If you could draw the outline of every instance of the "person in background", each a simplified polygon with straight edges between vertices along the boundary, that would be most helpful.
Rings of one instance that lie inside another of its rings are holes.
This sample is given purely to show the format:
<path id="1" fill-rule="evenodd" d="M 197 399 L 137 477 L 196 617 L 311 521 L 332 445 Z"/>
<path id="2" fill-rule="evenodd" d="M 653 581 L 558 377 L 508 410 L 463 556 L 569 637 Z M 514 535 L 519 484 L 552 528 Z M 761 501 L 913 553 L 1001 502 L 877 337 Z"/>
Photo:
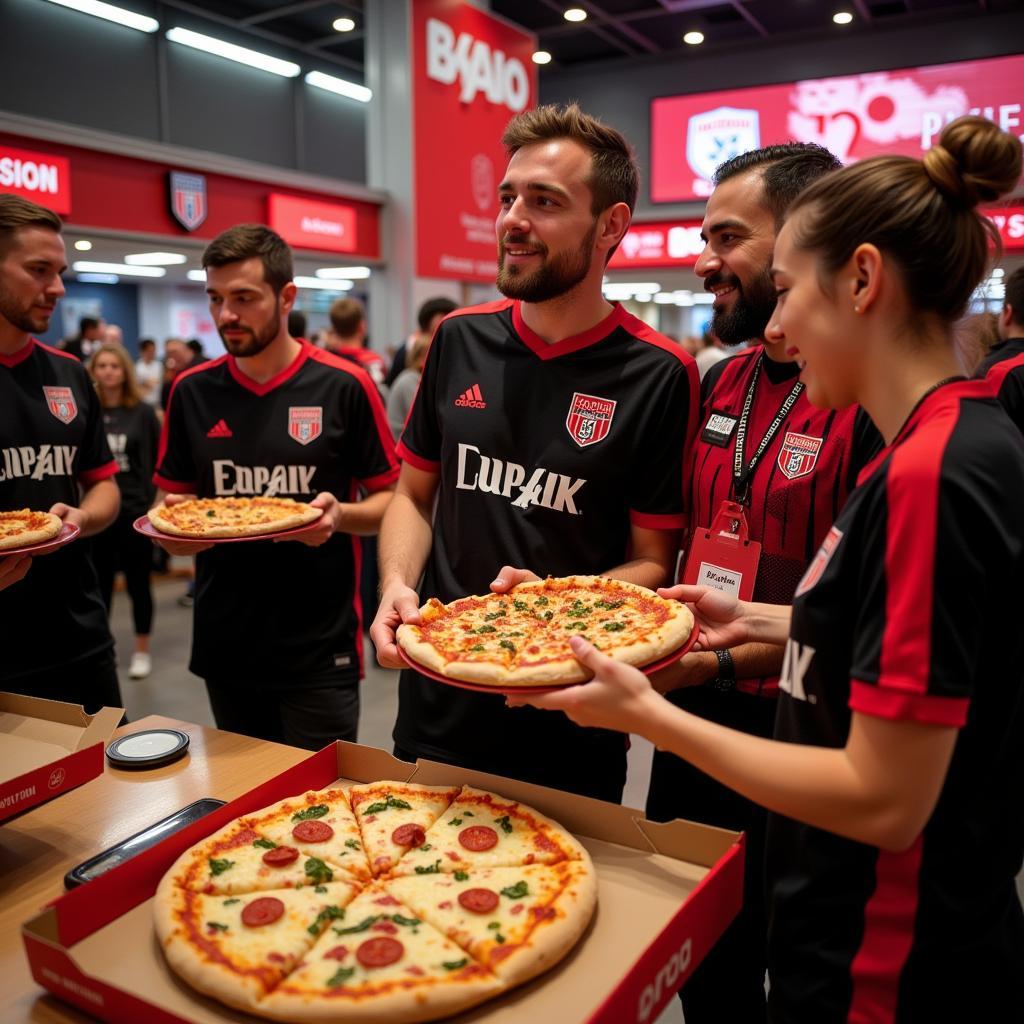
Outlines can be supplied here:
<path id="1" fill-rule="evenodd" d="M 400 345 L 394 354 L 391 365 L 384 383 L 390 388 L 406 366 L 407 353 L 417 338 L 425 338 L 428 344 L 441 321 L 446 316 L 458 308 L 455 302 L 446 297 L 435 297 L 425 301 L 419 308 L 417 316 L 417 330 L 412 333 L 409 338 Z"/>
<path id="2" fill-rule="evenodd" d="M 395 380 L 390 389 L 387 402 L 388 421 L 396 441 L 399 439 L 418 388 L 423 367 L 430 344 L 430 339 L 421 334 L 413 339 L 407 353 L 406 367 Z"/>
<path id="3" fill-rule="evenodd" d="M 697 344 L 697 350 L 694 355 L 700 378 L 703 379 L 712 366 L 726 358 L 729 354 L 720 340 L 708 328 L 702 335 Z"/>
<path id="4" fill-rule="evenodd" d="M 293 309 L 288 316 L 288 331 L 291 337 L 298 339 L 307 337 L 307 319 L 304 313 L 297 309 Z"/>
<path id="5" fill-rule="evenodd" d="M 986 378 L 994 393 L 1018 428 L 1024 433 L 1024 266 L 1006 277 L 1004 284 L 1004 305 L 998 319 L 998 343 L 993 346 L 977 370 L 977 376 Z"/>
<path id="6" fill-rule="evenodd" d="M 103 423 L 109 446 L 118 464 L 117 482 L 121 495 L 120 514 L 113 524 L 93 539 L 93 551 L 103 599 L 109 616 L 115 573 L 123 572 L 131 604 L 135 638 L 129 673 L 130 679 L 142 679 L 149 675 L 152 667 L 149 645 L 153 616 L 153 600 L 151 591 L 152 545 L 148 539 L 134 530 L 132 524 L 151 507 L 155 489 L 152 483 L 159 440 L 159 425 L 154 408 L 142 400 L 128 353 L 120 344 L 105 342 L 91 357 L 88 366 L 103 408 Z"/>
<path id="7" fill-rule="evenodd" d="M 358 365 L 367 372 L 382 395 L 386 398 L 387 390 L 385 383 L 386 369 L 383 358 L 376 352 L 367 347 L 367 326 L 365 309 L 360 301 L 352 298 L 340 298 L 331 305 L 329 313 L 331 326 L 326 338 L 327 350 Z"/>
<path id="8" fill-rule="evenodd" d="M 79 332 L 75 337 L 63 340 L 59 348 L 83 362 L 91 355 L 94 348 L 103 342 L 103 323 L 100 318 L 87 316 L 81 318 L 79 324 Z"/>
<path id="9" fill-rule="evenodd" d="M 135 376 L 140 396 L 144 402 L 154 408 L 158 408 L 160 397 L 160 388 L 163 377 L 163 367 L 161 362 L 157 357 L 156 344 L 153 339 L 144 338 L 139 341 L 139 357 L 135 364 Z"/>
<path id="10" fill-rule="evenodd" d="M 202 342 L 197 338 L 192 338 L 187 341 L 187 346 L 191 354 L 190 368 L 206 361 L 208 357 L 205 352 Z"/>
<path id="11" fill-rule="evenodd" d="M 102 343 L 111 343 L 124 346 L 124 337 L 122 328 L 118 325 L 114 324 L 104 324 L 102 330 Z"/>
<path id="12" fill-rule="evenodd" d="M 989 355 L 1000 343 L 999 318 L 994 312 L 982 312 L 968 315 L 957 325 L 955 336 L 961 361 L 967 374 L 974 375 Z"/>
<path id="13" fill-rule="evenodd" d="M 187 342 L 181 338 L 174 337 L 167 339 L 164 349 L 164 373 L 161 388 L 160 407 L 165 411 L 173 382 L 179 374 L 193 365 L 194 355 Z"/>

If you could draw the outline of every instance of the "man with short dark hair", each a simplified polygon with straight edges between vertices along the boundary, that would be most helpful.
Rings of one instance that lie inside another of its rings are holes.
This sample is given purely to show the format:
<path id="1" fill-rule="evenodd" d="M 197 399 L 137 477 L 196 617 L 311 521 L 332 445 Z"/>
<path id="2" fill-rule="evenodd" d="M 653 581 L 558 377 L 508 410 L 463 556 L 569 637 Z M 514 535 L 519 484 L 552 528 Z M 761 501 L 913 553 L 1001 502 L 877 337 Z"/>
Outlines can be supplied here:
<path id="1" fill-rule="evenodd" d="M 0 195 L 0 509 L 49 511 L 82 532 L 79 539 L 43 556 L 11 555 L 0 557 L 0 689 L 84 705 L 87 711 L 121 704 L 113 647 L 97 576 L 84 539 L 103 531 L 117 516 L 120 497 L 114 478 L 118 469 L 107 444 L 99 399 L 84 367 L 73 356 L 39 343 L 32 335 L 45 332 L 64 289 L 61 276 L 67 267 L 60 220 L 52 211 L 14 195 Z"/>
<path id="2" fill-rule="evenodd" d="M 335 355 L 353 362 L 366 371 L 379 389 L 384 386 L 386 370 L 383 358 L 367 347 L 367 327 L 365 306 L 356 299 L 344 297 L 336 300 L 330 307 L 329 315 L 331 326 L 325 337 L 325 347 Z"/>
<path id="3" fill-rule="evenodd" d="M 401 668 L 394 632 L 400 623 L 419 621 L 420 595 L 447 601 L 490 588 L 499 593 L 535 575 L 606 574 L 653 588 L 669 582 L 682 525 L 682 457 L 697 420 L 697 375 L 693 360 L 676 345 L 602 297 L 602 279 L 607 262 L 627 230 L 639 187 L 633 152 L 620 133 L 573 107 L 542 107 L 513 117 L 502 139 L 511 157 L 497 196 L 498 286 L 508 300 L 455 311 L 438 326 L 398 450 L 405 463 L 380 535 L 382 599 L 371 633 L 382 665 Z M 409 761 L 422 756 L 615 801 L 621 800 L 626 771 L 626 746 L 622 735 L 576 727 L 565 717 L 506 707 L 502 697 L 439 686 L 408 668 L 401 678 L 394 752 Z"/>
<path id="4" fill-rule="evenodd" d="M 417 314 L 417 329 L 397 348 L 385 381 L 386 386 L 390 389 L 398 377 L 407 366 L 408 354 L 419 339 L 424 339 L 428 343 L 432 338 L 438 325 L 444 317 L 458 308 L 456 303 L 447 297 L 434 297 L 421 304 Z"/>
<path id="5" fill-rule="evenodd" d="M 87 360 L 91 355 L 93 350 L 101 344 L 104 339 L 104 326 L 101 319 L 88 316 L 80 318 L 78 335 L 62 342 L 60 348 L 81 361 Z"/>
<path id="6" fill-rule="evenodd" d="M 977 370 L 976 376 L 987 380 L 991 383 L 993 391 L 1019 429 L 1024 433 L 1024 267 L 1020 267 L 1004 278 L 1004 305 L 999 317 L 998 327 L 1000 342 L 992 348 Z"/>
<path id="7" fill-rule="evenodd" d="M 271 495 L 307 501 L 324 512 L 309 529 L 286 539 L 219 545 L 164 541 L 171 553 L 198 554 L 191 670 L 204 679 L 218 727 L 314 750 L 337 738 L 356 740 L 362 656 L 360 610 L 356 595 L 358 536 L 375 533 L 398 473 L 383 407 L 371 380 L 358 368 L 290 335 L 285 324 L 295 298 L 291 251 L 279 236 L 262 225 L 241 225 L 221 233 L 203 255 L 211 313 L 229 354 L 184 371 L 175 381 L 168 406 L 155 480 L 169 505 L 187 496 L 211 497 Z M 360 486 L 369 496 L 354 500 Z"/>
<path id="8" fill-rule="evenodd" d="M 715 298 L 711 331 L 726 346 L 749 342 L 749 347 L 712 365 L 703 377 L 701 427 L 692 454 L 688 500 L 691 530 L 682 581 L 708 583 L 707 569 L 730 576 L 741 588 L 746 577 L 755 601 L 789 604 L 799 581 L 856 482 L 858 472 L 882 445 L 866 414 L 854 408 L 838 412 L 811 407 L 798 378 L 800 368 L 786 352 L 784 340 L 773 339 L 769 325 L 778 299 L 770 274 L 775 238 L 790 203 L 808 184 L 840 166 L 831 152 L 812 144 L 793 143 L 770 146 L 735 157 L 718 168 L 701 231 L 706 245 L 694 269 Z M 647 804 L 648 818 L 660 821 L 683 818 L 747 832 L 744 905 L 739 916 L 680 992 L 687 1024 L 726 1021 L 753 1024 L 765 1020 L 766 927 L 763 886 L 765 811 L 679 758 L 656 751 Z M 676 705 L 696 715 L 757 736 L 772 736 L 783 648 L 749 643 L 735 649 L 691 654 L 653 678 L 656 687 Z M 722 530 L 714 524 L 719 516 L 730 537 L 745 529 L 761 551 L 753 566 L 737 559 L 728 537 L 714 550 L 701 545 Z"/>

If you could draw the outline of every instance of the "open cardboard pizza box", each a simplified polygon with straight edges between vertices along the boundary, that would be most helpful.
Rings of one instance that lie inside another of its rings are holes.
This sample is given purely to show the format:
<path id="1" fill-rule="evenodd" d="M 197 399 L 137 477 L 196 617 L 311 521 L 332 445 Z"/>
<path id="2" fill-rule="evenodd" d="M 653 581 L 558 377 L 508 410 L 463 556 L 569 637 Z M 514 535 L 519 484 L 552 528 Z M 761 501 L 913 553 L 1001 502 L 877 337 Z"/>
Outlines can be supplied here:
<path id="1" fill-rule="evenodd" d="M 0 691 L 0 823 L 102 775 L 104 767 L 104 749 L 123 716 L 123 708 L 103 708 L 94 715 L 87 715 L 81 706 Z"/>
<path id="2" fill-rule="evenodd" d="M 574 832 L 591 854 L 598 872 L 599 895 L 596 916 L 578 946 L 555 968 L 530 983 L 449 1020 L 521 1024 L 525 1021 L 616 1024 L 652 1021 L 716 941 L 742 905 L 743 835 L 688 822 L 650 823 L 637 810 L 424 760 L 413 766 L 377 749 L 339 741 L 249 792 L 117 868 L 63 896 L 24 926 L 23 935 L 33 976 L 39 984 L 100 1020 L 130 1024 L 253 1022 L 260 1020 L 203 997 L 177 980 L 164 961 L 153 930 L 151 899 L 159 880 L 180 853 L 233 818 L 292 795 L 328 787 L 338 779 L 363 782 L 393 778 L 435 785 L 469 784 L 526 802 Z"/>

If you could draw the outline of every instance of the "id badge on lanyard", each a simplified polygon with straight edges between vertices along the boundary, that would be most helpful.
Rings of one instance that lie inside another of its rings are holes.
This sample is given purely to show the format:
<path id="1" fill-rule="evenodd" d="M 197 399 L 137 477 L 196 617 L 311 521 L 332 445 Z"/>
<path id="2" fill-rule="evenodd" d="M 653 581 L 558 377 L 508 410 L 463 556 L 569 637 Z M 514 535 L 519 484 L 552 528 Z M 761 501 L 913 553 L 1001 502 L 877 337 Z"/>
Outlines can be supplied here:
<path id="1" fill-rule="evenodd" d="M 741 600 L 749 600 L 753 593 L 761 551 L 761 543 L 750 540 L 744 507 L 737 502 L 726 500 L 722 504 L 710 527 L 697 529 L 693 534 L 686 560 L 681 582 L 690 585 L 702 585 L 723 591 Z"/>

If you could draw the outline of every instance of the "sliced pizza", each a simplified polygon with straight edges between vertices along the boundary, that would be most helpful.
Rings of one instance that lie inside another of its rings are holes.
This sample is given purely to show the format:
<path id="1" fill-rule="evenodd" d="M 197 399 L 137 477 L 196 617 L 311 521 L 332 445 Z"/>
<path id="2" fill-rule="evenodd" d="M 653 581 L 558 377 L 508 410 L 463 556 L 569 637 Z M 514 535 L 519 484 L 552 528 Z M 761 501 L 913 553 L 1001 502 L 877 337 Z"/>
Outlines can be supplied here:
<path id="1" fill-rule="evenodd" d="M 287 1021 L 344 1021 L 348 1024 L 408 1024 L 435 1019 L 467 1008 L 503 990 L 499 979 L 375 882 L 349 904 L 342 919 L 332 922 L 296 969 L 285 978 L 258 1004 L 257 1013 Z"/>
<path id="2" fill-rule="evenodd" d="M 252 827 L 283 848 L 294 848 L 305 858 L 315 858 L 329 866 L 336 865 L 357 879 L 370 880 L 371 874 L 362 836 L 344 790 L 338 787 L 283 800 L 248 817 Z"/>
<path id="3" fill-rule="evenodd" d="M 274 533 L 310 524 L 321 517 L 323 510 L 290 498 L 268 497 L 225 497 L 217 498 L 188 499 L 169 505 L 159 505 L 149 511 L 148 516 L 151 524 L 162 533 L 198 540 L 239 538 Z"/>
<path id="4" fill-rule="evenodd" d="M 234 1006 L 249 1009 L 295 967 L 331 922 L 344 918 L 345 908 L 360 891 L 358 883 L 337 882 L 294 889 L 276 889 L 236 896 L 206 894 L 175 886 L 169 874 L 161 882 L 155 903 L 157 934 L 171 967 L 198 989 Z"/>
<path id="5" fill-rule="evenodd" d="M 388 892 L 494 972 L 507 986 L 517 985 L 550 968 L 572 949 L 588 925 L 596 905 L 596 879 L 589 857 L 579 860 L 514 867 L 489 868 L 426 876 L 405 876 L 385 882 Z"/>
<path id="6" fill-rule="evenodd" d="M 378 876 L 387 872 L 410 850 L 423 847 L 426 842 L 426 832 L 459 794 L 461 787 L 434 787 L 390 781 L 352 786 L 348 792 L 349 801 L 358 823 L 373 874 Z"/>
<path id="7" fill-rule="evenodd" d="M 584 850 L 571 835 L 545 816 L 521 803 L 505 799 L 492 793 L 466 786 L 445 812 L 426 833 L 424 844 L 406 854 L 392 870 L 395 876 L 422 875 L 471 870 L 486 867 L 509 866 L 583 859 Z"/>

